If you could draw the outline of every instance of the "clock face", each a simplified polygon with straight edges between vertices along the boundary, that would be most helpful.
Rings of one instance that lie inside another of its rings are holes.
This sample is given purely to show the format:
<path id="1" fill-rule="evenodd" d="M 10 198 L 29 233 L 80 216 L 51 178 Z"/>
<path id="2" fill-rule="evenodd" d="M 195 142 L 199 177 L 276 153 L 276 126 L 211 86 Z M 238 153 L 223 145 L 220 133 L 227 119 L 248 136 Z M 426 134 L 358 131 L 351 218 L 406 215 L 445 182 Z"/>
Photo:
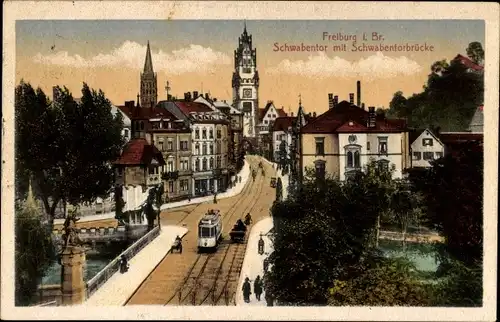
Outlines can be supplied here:
<path id="1" fill-rule="evenodd" d="M 252 90 L 250 89 L 244 89 L 243 92 L 243 97 L 246 98 L 251 98 L 252 96 Z"/>

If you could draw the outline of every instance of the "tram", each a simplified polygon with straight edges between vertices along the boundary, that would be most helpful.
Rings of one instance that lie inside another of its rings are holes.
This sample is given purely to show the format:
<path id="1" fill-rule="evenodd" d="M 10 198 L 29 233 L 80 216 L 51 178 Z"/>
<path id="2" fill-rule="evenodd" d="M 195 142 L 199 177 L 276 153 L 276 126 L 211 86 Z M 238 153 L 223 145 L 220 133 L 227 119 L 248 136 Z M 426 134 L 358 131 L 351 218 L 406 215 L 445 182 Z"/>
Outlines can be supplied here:
<path id="1" fill-rule="evenodd" d="M 198 225 L 198 250 L 200 251 L 204 249 L 214 249 L 218 246 L 222 236 L 222 219 L 219 210 L 211 210 L 203 216 Z"/>

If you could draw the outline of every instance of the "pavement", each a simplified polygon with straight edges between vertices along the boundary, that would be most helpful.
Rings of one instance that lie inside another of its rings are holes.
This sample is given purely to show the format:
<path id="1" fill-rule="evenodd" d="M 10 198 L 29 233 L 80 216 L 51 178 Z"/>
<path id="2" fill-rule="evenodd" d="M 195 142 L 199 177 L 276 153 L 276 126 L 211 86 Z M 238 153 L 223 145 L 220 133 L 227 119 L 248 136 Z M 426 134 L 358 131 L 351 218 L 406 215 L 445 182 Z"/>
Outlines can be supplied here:
<path id="1" fill-rule="evenodd" d="M 261 301 L 256 300 L 253 283 L 258 274 L 262 278 L 264 274 L 263 267 L 263 260 L 273 251 L 272 242 L 267 236 L 263 235 L 264 245 L 264 253 L 261 255 L 258 254 L 258 242 L 260 238 L 260 234 L 267 234 L 272 229 L 273 225 L 272 217 L 268 217 L 258 222 L 252 227 L 249 237 L 245 257 L 241 271 L 236 296 L 236 306 L 267 306 L 265 299 L 265 289 L 261 296 Z M 251 289 L 250 303 L 245 303 L 243 299 L 242 287 L 246 277 L 250 278 Z"/>
<path id="2" fill-rule="evenodd" d="M 248 162 L 245 160 L 244 166 L 241 170 L 236 176 L 241 176 L 241 182 L 239 182 L 234 186 L 226 191 L 227 192 L 217 194 L 217 198 L 218 200 L 235 196 L 241 193 L 250 175 L 250 168 Z M 188 205 L 194 205 L 209 201 L 213 201 L 213 194 L 208 196 L 202 197 L 192 198 L 191 201 L 185 200 L 164 204 L 162 205 L 160 209 L 163 210 L 176 208 Z M 90 216 L 81 217 L 78 223 L 85 222 L 90 222 L 104 220 L 115 219 L 115 212 L 108 213 Z M 64 219 L 54 219 L 54 225 L 60 225 L 64 223 Z"/>
<path id="3" fill-rule="evenodd" d="M 176 226 L 162 226 L 160 234 L 149 244 L 138 253 L 129 261 L 130 267 L 128 272 L 124 274 L 117 272 L 103 285 L 82 304 L 84 306 L 123 306 L 134 293 L 142 283 L 162 260 L 166 256 L 170 253 L 171 246 L 177 235 L 183 237 L 187 234 L 188 229 Z"/>

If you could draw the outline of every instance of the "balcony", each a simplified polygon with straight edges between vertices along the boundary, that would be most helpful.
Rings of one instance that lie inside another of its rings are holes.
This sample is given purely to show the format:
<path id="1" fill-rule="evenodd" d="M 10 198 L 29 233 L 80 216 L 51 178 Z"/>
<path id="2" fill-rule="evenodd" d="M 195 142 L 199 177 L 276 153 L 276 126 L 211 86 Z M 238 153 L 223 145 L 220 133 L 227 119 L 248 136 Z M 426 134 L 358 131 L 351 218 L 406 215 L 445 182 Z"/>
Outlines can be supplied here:
<path id="1" fill-rule="evenodd" d="M 179 176 L 189 176 L 193 174 L 193 170 L 189 169 L 182 170 L 182 169 L 177 172 L 179 172 Z"/>
<path id="2" fill-rule="evenodd" d="M 155 185 L 161 183 L 161 178 L 160 174 L 149 174 L 147 178 L 147 185 Z"/>
<path id="3" fill-rule="evenodd" d="M 179 176 L 179 171 L 173 171 L 169 172 L 163 173 L 162 178 L 164 180 L 177 180 Z"/>

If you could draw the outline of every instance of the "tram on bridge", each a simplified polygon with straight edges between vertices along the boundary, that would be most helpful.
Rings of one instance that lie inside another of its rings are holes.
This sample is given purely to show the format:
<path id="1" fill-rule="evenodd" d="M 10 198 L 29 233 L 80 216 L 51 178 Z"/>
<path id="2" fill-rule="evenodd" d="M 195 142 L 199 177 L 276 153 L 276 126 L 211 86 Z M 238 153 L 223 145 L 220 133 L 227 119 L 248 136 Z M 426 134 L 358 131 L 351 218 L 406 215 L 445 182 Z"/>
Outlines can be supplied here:
<path id="1" fill-rule="evenodd" d="M 222 218 L 219 210 L 211 210 L 203 216 L 198 225 L 198 250 L 213 249 L 217 248 L 219 244 L 222 237 Z"/>

